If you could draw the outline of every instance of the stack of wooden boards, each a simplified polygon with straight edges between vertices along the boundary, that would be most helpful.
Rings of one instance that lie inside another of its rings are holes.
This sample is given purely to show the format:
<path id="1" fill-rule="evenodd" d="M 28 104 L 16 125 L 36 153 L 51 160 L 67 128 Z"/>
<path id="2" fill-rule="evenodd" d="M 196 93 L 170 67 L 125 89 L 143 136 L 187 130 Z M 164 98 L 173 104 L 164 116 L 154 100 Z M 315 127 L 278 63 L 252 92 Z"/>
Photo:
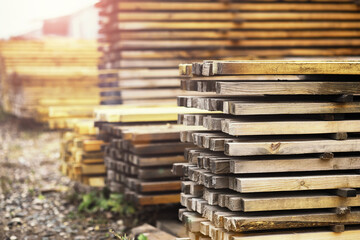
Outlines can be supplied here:
<path id="1" fill-rule="evenodd" d="M 180 66 L 180 72 L 186 77 L 182 82 L 182 88 L 191 91 L 212 93 L 213 96 L 194 96 L 178 97 L 179 105 L 218 112 L 203 114 L 183 114 L 179 116 L 179 122 L 189 126 L 204 126 L 207 130 L 199 131 L 184 131 L 180 136 L 184 143 L 194 143 L 197 147 L 186 149 L 185 156 L 188 163 L 174 165 L 173 169 L 176 174 L 184 174 L 187 180 L 182 183 L 181 204 L 186 208 L 179 210 L 179 216 L 189 230 L 191 239 L 214 239 L 218 240 L 257 239 L 261 240 L 280 239 L 357 239 L 360 235 L 360 154 L 360 98 L 360 61 L 256 61 L 207 61 Z"/>
<path id="2" fill-rule="evenodd" d="M 74 118 L 87 118 L 92 117 L 93 107 L 99 104 L 98 73 L 97 69 L 98 59 L 101 55 L 97 50 L 97 42 L 88 40 L 76 40 L 51 38 L 42 40 L 16 40 L 0 41 L 0 58 L 2 63 L 0 64 L 1 82 L 1 101 L 3 106 L 6 111 L 22 118 L 33 118 L 40 122 L 52 121 L 55 126 L 57 121 L 63 122 L 67 119 Z"/>
<path id="3" fill-rule="evenodd" d="M 124 193 L 127 199 L 138 206 L 179 203 L 180 197 L 180 177 L 172 174 L 171 169 L 173 163 L 185 162 L 183 154 L 185 148 L 193 145 L 189 143 L 180 143 L 180 131 L 188 129 L 199 130 L 203 127 L 186 127 L 174 124 L 176 121 L 178 113 L 194 112 L 194 110 L 185 108 L 153 106 L 140 108 L 104 110 L 104 109 L 95 110 L 95 117 L 96 125 L 99 129 L 98 138 L 104 141 L 105 162 L 107 171 L 107 184 L 112 192 Z"/>
<path id="4" fill-rule="evenodd" d="M 250 0 L 246 1 L 238 0 L 123 0 L 101 0 L 97 5 L 100 10 L 101 19 L 100 42 L 107 45 L 103 49 L 103 62 L 101 66 L 103 70 L 100 75 L 102 91 L 101 96 L 103 104 L 120 104 L 142 100 L 158 102 L 159 98 L 169 101 L 179 94 L 177 68 L 178 64 L 205 59 L 244 58 L 298 56 L 355 56 L 360 54 L 360 30 L 359 26 L 360 16 L 360 7 L 352 0 L 316 0 L 306 1 Z"/>
<path id="5" fill-rule="evenodd" d="M 73 131 L 62 132 L 61 155 L 61 170 L 63 174 L 68 176 L 71 179 L 93 187 L 103 187 L 105 184 L 104 178 L 105 174 L 105 169 L 103 152 L 101 150 L 101 146 L 103 145 L 103 141 L 96 139 L 96 130 L 93 120 L 78 120 L 74 125 Z"/>

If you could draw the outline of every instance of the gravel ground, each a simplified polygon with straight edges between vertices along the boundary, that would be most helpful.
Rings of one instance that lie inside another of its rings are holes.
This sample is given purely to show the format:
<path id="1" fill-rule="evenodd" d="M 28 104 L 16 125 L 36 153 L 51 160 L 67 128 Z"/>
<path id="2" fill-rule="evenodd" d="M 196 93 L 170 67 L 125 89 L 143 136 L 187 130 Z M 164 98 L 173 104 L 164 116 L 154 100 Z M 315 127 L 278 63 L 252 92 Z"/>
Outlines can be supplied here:
<path id="1" fill-rule="evenodd" d="M 108 230 L 113 229 L 118 232 L 124 228 L 121 220 L 117 220 L 111 213 L 98 214 L 94 216 L 85 216 L 77 212 L 77 203 L 71 200 L 87 189 L 71 181 L 59 173 L 60 133 L 53 131 L 48 131 L 37 125 L 10 117 L 0 120 L 0 239 L 23 239 L 27 240 L 38 239 L 74 239 L 78 240 L 87 239 L 114 239 Z"/>

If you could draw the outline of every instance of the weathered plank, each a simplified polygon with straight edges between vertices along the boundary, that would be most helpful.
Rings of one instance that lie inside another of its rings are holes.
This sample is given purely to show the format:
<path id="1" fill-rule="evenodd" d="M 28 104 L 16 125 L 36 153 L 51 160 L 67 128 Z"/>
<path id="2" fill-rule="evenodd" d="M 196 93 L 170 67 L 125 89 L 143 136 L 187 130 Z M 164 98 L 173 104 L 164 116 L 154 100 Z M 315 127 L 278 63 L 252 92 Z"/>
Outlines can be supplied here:
<path id="1" fill-rule="evenodd" d="M 337 95 L 341 94 L 360 95 L 360 84 L 357 82 L 318 82 L 292 82 L 287 82 L 216 82 L 216 93 L 220 95 L 241 96 L 252 96 L 268 94 L 271 95 Z"/>
<path id="2" fill-rule="evenodd" d="M 330 226 L 336 223 L 347 224 L 359 224 L 359 211 L 354 211 L 347 215 L 343 216 L 339 216 L 334 213 L 328 212 L 326 211 L 322 212 L 312 211 L 314 212 L 295 213 L 287 215 L 288 214 L 277 214 L 265 216 L 244 216 L 246 215 L 238 216 L 225 216 L 221 219 L 217 219 L 220 225 L 223 223 L 224 228 L 229 231 L 239 232 L 250 231 L 253 229 L 261 230 L 274 229 L 283 229 L 303 227 L 311 227 Z"/>
<path id="3" fill-rule="evenodd" d="M 311 156 L 307 157 L 281 157 L 281 156 L 272 158 L 260 157 L 241 158 L 237 159 L 231 159 L 229 163 L 229 172 L 238 174 L 255 173 L 280 172 L 296 172 L 315 171 L 319 171 L 355 169 L 359 169 L 360 165 L 360 157 L 355 155 L 356 156 L 339 156 L 326 159 L 320 156 L 318 157 Z"/>
<path id="4" fill-rule="evenodd" d="M 302 175 L 283 177 L 238 177 L 233 179 L 234 183 L 232 189 L 242 193 L 265 192 L 295 191 L 297 191 L 327 189 L 352 188 L 360 188 L 360 174 L 334 174 L 332 175 L 326 175 L 300 176 Z"/>
<path id="5" fill-rule="evenodd" d="M 355 11 L 359 9 L 356 5 L 347 3 L 339 4 L 326 4 L 326 5 L 319 3 L 282 3 L 278 2 L 269 4 L 267 3 L 233 3 L 211 2 L 196 2 L 198 3 L 190 2 L 180 2 L 160 2 L 155 4 L 148 2 L 122 2 L 118 4 L 118 10 L 136 10 L 151 11 L 155 10 L 170 11 L 176 10 L 177 11 L 184 10 L 182 11 L 194 10 L 209 11 L 230 10 L 228 9 L 247 11 L 291 11 L 313 11 L 318 10 L 322 11 L 326 10 L 331 11 Z"/>
<path id="6" fill-rule="evenodd" d="M 249 139 L 244 141 L 240 140 L 240 139 L 225 143 L 225 154 L 231 156 L 241 156 L 264 155 L 275 155 L 298 154 L 316 153 L 333 152 L 356 152 L 360 150 L 360 139 L 351 139 L 340 141 L 335 140 L 317 139 L 310 139 L 279 140 L 270 141 L 262 140 L 253 140 Z"/>
<path id="7" fill-rule="evenodd" d="M 330 133 L 349 132 L 347 133 L 356 132 L 360 132 L 360 120 L 329 121 L 324 121 L 302 120 L 299 117 L 298 120 L 294 119 L 294 121 L 287 121 L 286 119 L 278 121 L 270 119 L 266 122 L 266 118 L 259 121 L 247 119 L 242 120 L 240 117 L 238 120 L 226 119 L 221 121 L 222 131 L 230 135 L 236 136 L 257 135 L 270 135 L 305 134 L 321 134 Z"/>
<path id="8" fill-rule="evenodd" d="M 354 74 L 358 74 L 360 70 L 360 65 L 358 61 L 293 61 L 269 60 L 259 61 L 253 60 L 255 61 L 214 61 L 210 63 L 204 63 L 213 65 L 212 69 L 214 75 L 228 75 L 251 74 L 296 74 L 294 75 L 303 74 L 343 74 L 347 75 Z"/>

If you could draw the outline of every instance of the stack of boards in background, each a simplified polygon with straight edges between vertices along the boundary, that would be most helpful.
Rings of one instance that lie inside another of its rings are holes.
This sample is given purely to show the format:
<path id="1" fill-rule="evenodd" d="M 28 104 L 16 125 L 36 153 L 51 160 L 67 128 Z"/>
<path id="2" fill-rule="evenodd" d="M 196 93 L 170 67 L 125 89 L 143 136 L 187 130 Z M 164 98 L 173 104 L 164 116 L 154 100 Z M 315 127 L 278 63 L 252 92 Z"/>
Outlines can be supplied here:
<path id="1" fill-rule="evenodd" d="M 153 106 L 148 107 L 125 109 L 120 108 L 108 110 L 101 109 L 95 110 L 95 117 L 96 125 L 99 129 L 98 139 L 104 140 L 105 161 L 107 172 L 107 184 L 112 192 L 124 193 L 126 198 L 137 206 L 168 204 L 179 203 L 180 197 L 180 177 L 172 174 L 171 169 L 173 163 L 185 162 L 183 154 L 185 148 L 193 146 L 191 143 L 180 143 L 180 131 L 189 129 L 200 130 L 204 128 L 200 127 L 187 127 L 175 124 L 178 113 L 191 113 L 195 110 L 185 108 Z"/>
<path id="2" fill-rule="evenodd" d="M 103 187 L 105 184 L 104 178 L 106 173 L 105 169 L 103 152 L 101 150 L 101 146 L 103 145 L 103 141 L 97 140 L 96 131 L 93 120 L 78 120 L 74 125 L 72 131 L 67 131 L 62 133 L 61 154 L 61 172 L 66 175 L 71 179 L 93 187 Z"/>
<path id="3" fill-rule="evenodd" d="M 100 78 L 102 104 L 118 104 L 145 101 L 159 102 L 159 99 L 170 102 L 179 94 L 178 85 L 179 79 L 177 70 L 178 64 L 207 59 L 274 57 L 335 56 L 355 56 L 360 54 L 360 30 L 359 26 L 360 14 L 360 7 L 352 0 L 331 0 L 325 2 L 321 0 L 303 1 L 290 0 L 285 2 L 274 0 L 264 1 L 252 0 L 246 1 L 234 0 L 230 1 L 186 0 L 102 0 L 96 5 L 100 10 L 101 21 L 100 42 L 104 44 Z"/>
<path id="4" fill-rule="evenodd" d="M 56 127 L 66 126 L 66 120 L 77 118 L 91 118 L 94 105 L 99 105 L 98 73 L 97 68 L 98 60 L 101 54 L 97 50 L 97 42 L 89 40 L 75 40 L 50 38 L 42 40 L 16 40 L 0 41 L 0 56 L 1 62 L 0 66 L 1 80 L 1 99 L 4 110 L 21 118 L 32 118 L 40 122 L 49 122 L 51 126 Z"/>
<path id="5" fill-rule="evenodd" d="M 179 97 L 178 102 L 180 106 L 194 107 L 216 112 L 204 114 L 181 114 L 178 120 L 185 125 L 194 126 L 204 126 L 207 130 L 199 131 L 184 131 L 181 135 L 182 142 L 194 143 L 197 147 L 187 149 L 185 155 L 187 163 L 174 165 L 174 170 L 178 175 L 183 173 L 187 180 L 182 183 L 181 204 L 185 207 L 179 211 L 179 217 L 184 223 L 190 233 L 190 239 L 238 240 L 243 239 L 275 240 L 282 239 L 302 239 L 344 240 L 357 239 L 360 235 L 360 154 L 360 98 L 360 61 L 263 61 L 207 61 L 180 66 L 180 71 L 185 77 L 182 83 L 183 90 L 212 93 L 213 96 L 193 96 Z"/>

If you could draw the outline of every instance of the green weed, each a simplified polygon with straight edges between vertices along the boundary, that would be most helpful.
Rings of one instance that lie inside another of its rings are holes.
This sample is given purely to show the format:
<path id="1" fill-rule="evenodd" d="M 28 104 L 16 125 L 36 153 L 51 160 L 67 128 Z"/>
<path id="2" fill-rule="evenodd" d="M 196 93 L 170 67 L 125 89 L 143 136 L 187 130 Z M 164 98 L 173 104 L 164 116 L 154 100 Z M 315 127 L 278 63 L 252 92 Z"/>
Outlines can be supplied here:
<path id="1" fill-rule="evenodd" d="M 9 117 L 9 115 L 5 113 L 2 107 L 0 105 L 0 122 L 2 122 L 6 121 Z"/>
<path id="2" fill-rule="evenodd" d="M 122 216 L 132 216 L 135 212 L 135 208 L 125 201 L 123 194 L 108 194 L 107 195 L 105 191 L 99 192 L 94 191 L 89 193 L 82 196 L 82 201 L 79 206 L 78 209 L 79 212 L 94 213 L 102 211 L 108 211 L 119 214 Z"/>
<path id="3" fill-rule="evenodd" d="M 111 229 L 108 231 L 111 233 L 117 238 L 121 240 L 148 240 L 148 239 L 144 234 L 140 234 L 136 239 L 132 237 L 127 236 L 126 234 L 122 236 L 115 232 Z"/>

